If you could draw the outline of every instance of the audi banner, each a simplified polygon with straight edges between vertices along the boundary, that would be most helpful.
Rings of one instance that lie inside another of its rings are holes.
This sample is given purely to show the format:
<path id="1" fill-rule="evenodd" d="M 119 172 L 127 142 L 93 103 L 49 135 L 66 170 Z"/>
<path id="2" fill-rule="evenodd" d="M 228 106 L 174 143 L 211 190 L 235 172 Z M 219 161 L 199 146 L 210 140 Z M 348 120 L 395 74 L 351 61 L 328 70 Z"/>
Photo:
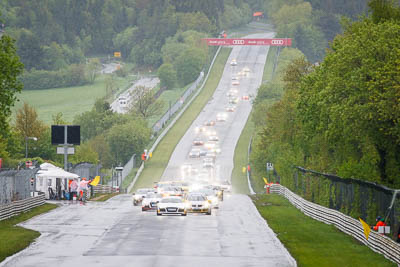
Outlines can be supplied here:
<path id="1" fill-rule="evenodd" d="M 292 38 L 285 38 L 263 39 L 249 39 L 217 38 L 205 38 L 201 40 L 208 42 L 207 43 L 207 45 L 214 46 L 222 46 L 243 45 L 247 45 L 264 46 L 268 45 L 269 46 L 291 46 L 292 42 Z"/>

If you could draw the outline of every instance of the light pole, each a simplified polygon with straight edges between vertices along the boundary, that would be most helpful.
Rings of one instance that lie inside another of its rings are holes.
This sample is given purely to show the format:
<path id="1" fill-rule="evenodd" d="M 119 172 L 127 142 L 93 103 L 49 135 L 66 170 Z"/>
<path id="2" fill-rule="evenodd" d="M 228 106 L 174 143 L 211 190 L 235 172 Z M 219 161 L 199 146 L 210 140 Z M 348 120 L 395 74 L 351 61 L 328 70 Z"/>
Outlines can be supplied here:
<path id="1" fill-rule="evenodd" d="M 37 141 L 37 137 L 25 137 L 25 158 L 28 158 L 28 140 L 32 140 Z"/>

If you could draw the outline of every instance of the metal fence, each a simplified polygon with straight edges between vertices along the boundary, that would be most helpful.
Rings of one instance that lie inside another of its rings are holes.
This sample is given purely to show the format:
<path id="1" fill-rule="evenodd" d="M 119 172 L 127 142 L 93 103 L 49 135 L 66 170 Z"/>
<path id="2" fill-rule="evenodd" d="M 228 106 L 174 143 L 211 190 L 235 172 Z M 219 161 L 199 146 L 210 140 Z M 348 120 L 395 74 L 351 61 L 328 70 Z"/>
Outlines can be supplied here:
<path id="1" fill-rule="evenodd" d="M 307 200 L 341 212 L 355 218 L 361 218 L 371 225 L 375 225 L 377 216 L 384 217 L 387 224 L 390 225 L 391 231 L 390 235 L 392 239 L 397 240 L 400 229 L 400 190 L 395 190 L 384 186 L 369 182 L 350 178 L 346 179 L 333 175 L 325 174 L 299 167 L 296 167 L 292 177 L 283 177 L 280 179 L 282 184 L 289 188 L 289 189 Z"/>
<path id="2" fill-rule="evenodd" d="M 400 265 L 400 244 L 397 244 L 386 236 L 373 231 L 370 232 L 368 240 L 364 237 L 364 231 L 360 221 L 342 213 L 336 210 L 327 208 L 317 204 L 310 202 L 295 194 L 287 188 L 278 184 L 273 184 L 271 187 L 271 193 L 276 193 L 281 195 L 288 199 L 292 204 L 306 215 L 328 224 L 332 224 L 343 232 L 352 236 L 362 243 L 368 246 L 374 251 L 382 254 L 387 258 L 388 258 Z"/>
<path id="3" fill-rule="evenodd" d="M 14 201 L 25 199 L 30 197 L 30 194 L 33 188 L 31 188 L 30 179 L 34 177 L 38 169 L 25 169 L 23 170 L 12 170 L 0 171 L 0 204 L 5 204 L 10 203 Z"/>
<path id="4" fill-rule="evenodd" d="M 200 74 L 194 83 L 187 89 L 185 91 L 181 96 L 180 99 L 175 102 L 164 114 L 159 121 L 158 121 L 153 125 L 152 130 L 153 128 L 153 133 L 157 133 L 162 129 L 163 129 L 167 122 L 183 105 L 187 99 L 198 87 L 201 83 L 202 80 L 204 76 L 204 72 L 201 72 Z"/>
<path id="5" fill-rule="evenodd" d="M 94 178 L 94 177 L 99 175 L 102 176 L 101 172 L 100 174 L 101 165 L 97 165 L 85 162 L 81 163 L 79 163 L 73 166 L 71 170 L 71 172 L 76 174 L 83 178 L 84 177 L 90 179 Z"/>

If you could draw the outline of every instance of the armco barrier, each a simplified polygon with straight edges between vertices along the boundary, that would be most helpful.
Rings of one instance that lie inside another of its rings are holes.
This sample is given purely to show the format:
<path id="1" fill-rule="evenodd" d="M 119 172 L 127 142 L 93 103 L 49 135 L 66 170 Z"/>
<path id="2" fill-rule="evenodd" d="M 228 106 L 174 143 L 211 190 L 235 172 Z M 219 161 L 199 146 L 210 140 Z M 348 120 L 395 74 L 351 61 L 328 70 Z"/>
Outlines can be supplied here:
<path id="1" fill-rule="evenodd" d="M 304 214 L 327 224 L 332 224 L 343 232 L 352 236 L 362 243 L 366 245 L 376 252 L 382 254 L 387 258 L 399 264 L 400 264 L 400 245 L 389 238 L 374 231 L 370 232 L 368 241 L 365 237 L 363 227 L 359 221 L 338 211 L 324 207 L 306 200 L 290 191 L 290 190 L 283 186 L 278 184 L 273 184 L 270 189 L 271 193 L 280 194 L 290 201 L 295 207 L 301 210 Z"/>
<path id="2" fill-rule="evenodd" d="M 43 205 L 45 202 L 45 194 L 34 197 L 28 198 L 23 200 L 15 201 L 9 204 L 4 205 L 0 205 L 0 221 L 30 210 L 31 209 L 35 207 Z"/>
<path id="3" fill-rule="evenodd" d="M 119 189 L 115 188 L 111 187 L 113 186 L 105 185 L 98 185 L 93 187 L 92 186 L 94 194 L 99 194 L 114 193 L 119 191 Z"/>

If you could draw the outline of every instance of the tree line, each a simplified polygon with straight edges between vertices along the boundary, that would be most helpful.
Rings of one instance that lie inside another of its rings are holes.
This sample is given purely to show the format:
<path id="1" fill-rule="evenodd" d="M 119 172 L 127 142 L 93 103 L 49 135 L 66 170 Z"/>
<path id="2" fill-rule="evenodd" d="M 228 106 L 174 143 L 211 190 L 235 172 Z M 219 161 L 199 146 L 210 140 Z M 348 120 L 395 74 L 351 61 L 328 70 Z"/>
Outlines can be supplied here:
<path id="1" fill-rule="evenodd" d="M 260 88 L 253 117 L 258 124 L 252 157 L 254 168 L 259 175 L 265 175 L 265 162 L 273 162 L 283 184 L 290 181 L 293 174 L 293 166 L 300 166 L 326 173 L 336 174 L 341 177 L 362 179 L 398 188 L 400 184 L 399 174 L 400 170 L 400 134 L 399 130 L 400 112 L 399 108 L 400 96 L 399 74 L 400 50 L 400 7 L 391 1 L 381 0 L 371 0 L 369 4 L 369 15 L 361 17 L 355 21 L 345 20 L 343 34 L 337 35 L 320 64 L 313 64 L 301 55 L 289 63 L 273 83 Z"/>
<path id="2" fill-rule="evenodd" d="M 27 89 L 38 89 L 79 85 L 90 82 L 90 70 L 84 75 L 77 77 L 73 75 L 86 66 L 86 58 L 101 55 L 111 55 L 117 51 L 121 52 L 122 59 L 133 64 L 138 68 L 148 67 L 157 69 L 165 62 L 170 79 L 165 81 L 165 86 L 185 85 L 195 79 L 203 66 L 207 55 L 207 49 L 199 38 L 218 35 L 219 29 L 226 29 L 245 24 L 251 20 L 251 9 L 246 0 L 173 1 L 169 0 L 150 1 L 146 0 L 88 0 L 76 1 L 72 0 L 60 1 L 55 0 L 25 1 L 4 0 L 0 4 L 1 15 L 0 19 L 6 26 L 6 32 L 16 40 L 17 50 L 25 69 L 21 79 Z"/>

